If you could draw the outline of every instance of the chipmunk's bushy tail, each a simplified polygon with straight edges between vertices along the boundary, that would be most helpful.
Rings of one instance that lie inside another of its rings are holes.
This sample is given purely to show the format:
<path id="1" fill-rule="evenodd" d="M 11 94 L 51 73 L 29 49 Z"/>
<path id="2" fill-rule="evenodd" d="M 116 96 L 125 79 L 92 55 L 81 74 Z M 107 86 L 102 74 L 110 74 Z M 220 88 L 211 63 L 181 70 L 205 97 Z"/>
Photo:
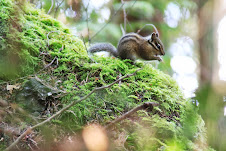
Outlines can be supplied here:
<path id="1" fill-rule="evenodd" d="M 104 51 L 110 52 L 113 56 L 118 57 L 118 53 L 117 50 L 112 44 L 108 43 L 98 43 L 91 45 L 91 46 L 88 50 L 88 52 L 93 53 L 97 52 Z"/>

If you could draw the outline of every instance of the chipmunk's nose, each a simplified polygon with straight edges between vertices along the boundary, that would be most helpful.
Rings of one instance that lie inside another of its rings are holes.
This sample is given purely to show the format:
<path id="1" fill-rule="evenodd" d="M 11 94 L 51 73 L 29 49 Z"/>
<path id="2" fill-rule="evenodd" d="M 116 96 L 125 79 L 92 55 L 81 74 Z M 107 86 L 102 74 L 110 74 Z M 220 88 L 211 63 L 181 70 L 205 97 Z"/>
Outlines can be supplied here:
<path id="1" fill-rule="evenodd" d="M 163 49 L 161 52 L 164 57 L 165 53 Z"/>

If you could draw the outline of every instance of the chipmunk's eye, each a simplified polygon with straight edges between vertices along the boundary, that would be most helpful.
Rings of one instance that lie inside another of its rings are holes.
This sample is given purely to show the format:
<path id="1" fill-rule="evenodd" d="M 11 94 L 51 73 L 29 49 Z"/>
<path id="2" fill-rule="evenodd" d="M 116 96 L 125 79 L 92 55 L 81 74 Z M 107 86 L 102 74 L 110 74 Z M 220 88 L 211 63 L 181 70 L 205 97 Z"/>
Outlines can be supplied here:
<path id="1" fill-rule="evenodd" d="M 157 48 L 160 49 L 161 48 L 160 44 L 156 44 Z"/>

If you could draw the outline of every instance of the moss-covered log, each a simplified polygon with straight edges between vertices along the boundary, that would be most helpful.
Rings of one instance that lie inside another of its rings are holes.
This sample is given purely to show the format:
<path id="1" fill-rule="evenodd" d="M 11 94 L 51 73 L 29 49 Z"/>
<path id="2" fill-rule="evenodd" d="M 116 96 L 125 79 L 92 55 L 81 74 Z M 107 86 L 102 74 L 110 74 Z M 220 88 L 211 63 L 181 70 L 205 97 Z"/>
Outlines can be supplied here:
<path id="1" fill-rule="evenodd" d="M 21 88 L 28 79 L 36 74 L 37 77 L 54 88 L 67 93 L 58 98 L 62 105 L 86 95 L 96 87 L 104 86 L 114 81 L 121 76 L 135 72 L 139 68 L 143 68 L 135 76 L 129 77 L 116 84 L 109 89 L 102 90 L 94 94 L 84 101 L 74 106 L 67 112 L 44 128 L 39 130 L 41 132 L 46 132 L 46 128 L 55 127 L 53 134 L 47 133 L 40 133 L 43 135 L 53 135 L 55 137 L 44 137 L 48 138 L 48 142 L 52 140 L 56 137 L 62 137 L 69 132 L 76 132 L 88 123 L 97 122 L 103 125 L 129 110 L 145 102 L 156 102 L 160 104 L 150 112 L 146 111 L 141 111 L 132 118 L 122 122 L 112 131 L 116 132 L 111 141 L 119 139 L 123 131 L 125 141 L 121 144 L 114 144 L 121 149 L 126 148 L 130 150 L 193 150 L 201 148 L 206 148 L 205 139 L 205 133 L 204 124 L 201 118 L 196 112 L 197 107 L 192 104 L 190 100 L 186 100 L 183 95 L 176 82 L 169 76 L 147 64 L 138 61 L 135 65 L 128 60 L 122 60 L 110 57 L 103 57 L 93 56 L 91 60 L 87 54 L 84 44 L 79 38 L 71 34 L 70 30 L 63 25 L 58 21 L 45 14 L 43 11 L 35 9 L 28 3 L 24 1 L 20 1 L 0 0 L 0 7 L 0 74 L 1 86 L 8 80 L 8 84 L 22 83 Z M 27 120 L 22 119 L 26 124 L 24 125 L 30 125 Z M 24 76 L 28 76 L 23 79 L 17 79 Z M 8 119 L 5 115 L 2 119 Z M 8 100 L 5 96 L 1 98 Z M 1 149 L 6 146 L 0 146 Z"/>

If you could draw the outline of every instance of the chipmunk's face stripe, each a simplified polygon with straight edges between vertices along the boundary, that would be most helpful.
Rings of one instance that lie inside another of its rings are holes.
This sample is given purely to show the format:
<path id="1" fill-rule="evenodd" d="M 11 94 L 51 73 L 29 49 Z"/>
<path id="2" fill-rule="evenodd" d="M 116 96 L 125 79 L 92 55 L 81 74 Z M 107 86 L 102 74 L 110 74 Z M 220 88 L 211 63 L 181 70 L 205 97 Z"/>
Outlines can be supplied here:
<path id="1" fill-rule="evenodd" d="M 148 40 L 148 43 L 154 47 L 156 50 L 156 48 L 150 40 Z"/>
<path id="2" fill-rule="evenodd" d="M 156 43 L 151 42 L 153 41 L 152 39 L 152 41 L 148 40 L 148 43 L 153 46 L 156 50 L 161 50 L 161 45 Z"/>

